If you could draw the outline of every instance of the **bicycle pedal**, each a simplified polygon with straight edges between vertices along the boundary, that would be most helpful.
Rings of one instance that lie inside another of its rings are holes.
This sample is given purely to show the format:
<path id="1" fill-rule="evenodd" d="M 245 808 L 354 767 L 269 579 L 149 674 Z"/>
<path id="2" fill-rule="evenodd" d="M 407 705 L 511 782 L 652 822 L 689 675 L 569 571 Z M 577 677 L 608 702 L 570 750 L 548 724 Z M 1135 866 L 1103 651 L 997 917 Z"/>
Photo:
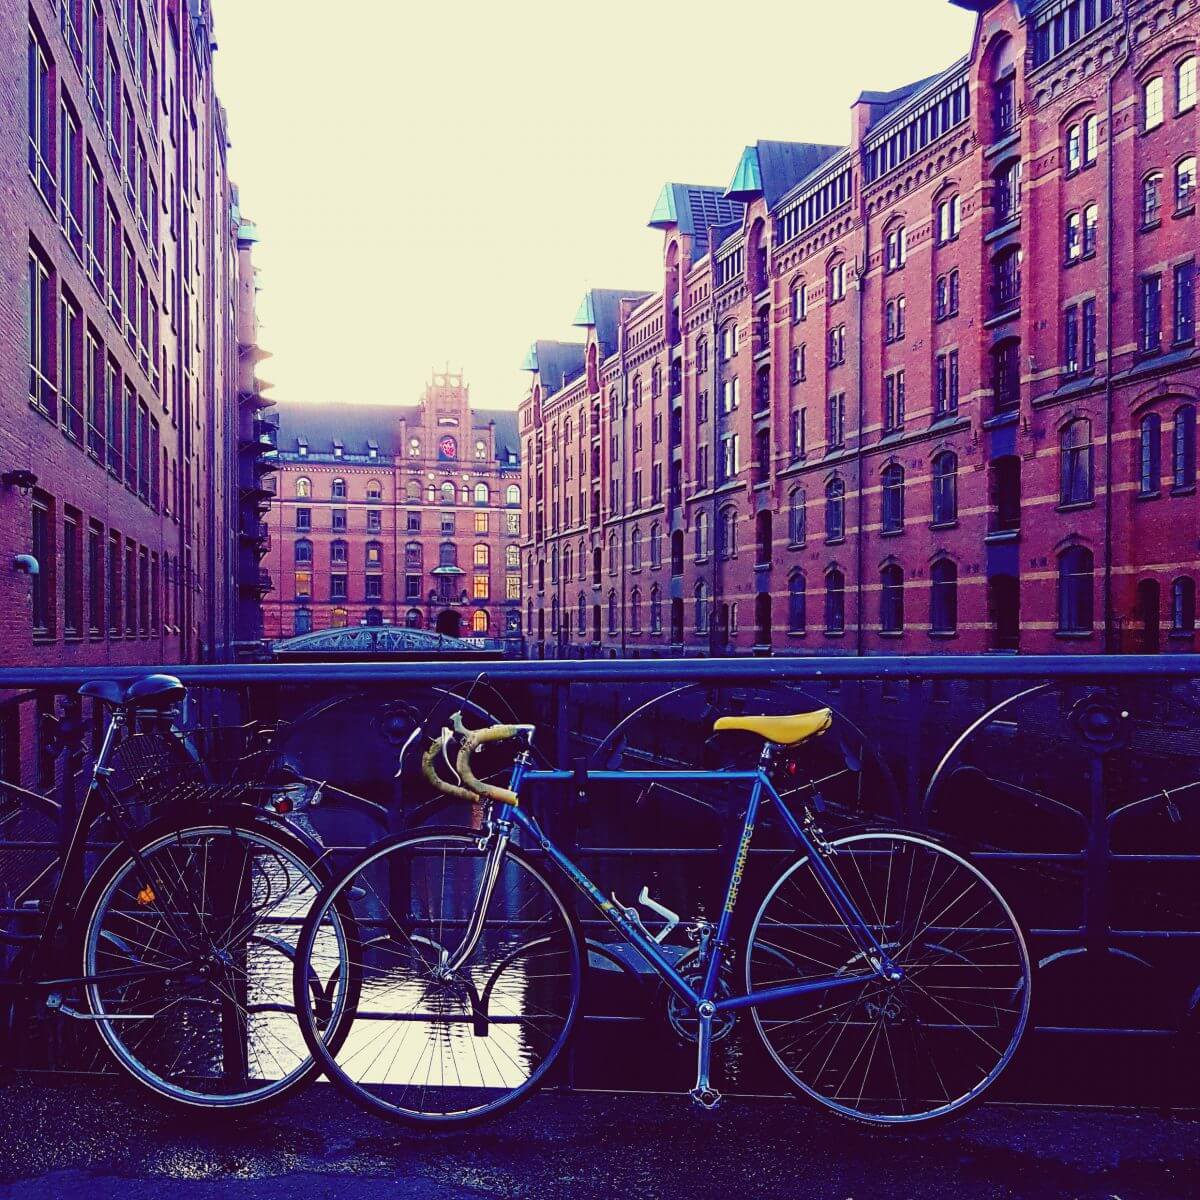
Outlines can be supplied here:
<path id="1" fill-rule="evenodd" d="M 713 1088 L 693 1088 L 689 1094 L 694 1103 L 707 1111 L 714 1111 L 720 1103 L 722 1098 L 721 1093 Z"/>

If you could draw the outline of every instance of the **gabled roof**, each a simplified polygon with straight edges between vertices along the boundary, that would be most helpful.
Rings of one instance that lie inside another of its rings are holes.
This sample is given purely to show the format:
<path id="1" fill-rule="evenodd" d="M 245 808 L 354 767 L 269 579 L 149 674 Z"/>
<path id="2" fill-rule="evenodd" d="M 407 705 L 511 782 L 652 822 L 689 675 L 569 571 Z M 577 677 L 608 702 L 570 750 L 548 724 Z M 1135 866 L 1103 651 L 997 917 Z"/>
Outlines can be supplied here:
<path id="1" fill-rule="evenodd" d="M 742 222 L 744 207 L 740 202 L 726 197 L 723 189 L 709 186 L 668 183 L 663 186 L 649 222 L 651 228 L 666 229 L 677 227 L 679 231 L 693 238 L 693 257 L 698 259 L 708 252 L 708 229 L 712 227 Z"/>
<path id="2" fill-rule="evenodd" d="M 585 347 L 583 343 L 571 343 L 538 340 L 532 345 L 525 358 L 522 369 L 538 374 L 543 390 L 543 396 L 548 398 L 583 372 Z"/>
<path id="3" fill-rule="evenodd" d="M 651 292 L 617 289 L 591 289 L 585 295 L 577 311 L 573 324 L 579 327 L 594 328 L 601 352 L 606 356 L 617 349 L 618 341 L 620 306 L 622 300 L 631 300 L 636 304 L 650 297 Z"/>
<path id="4" fill-rule="evenodd" d="M 339 402 L 328 404 L 281 402 L 275 408 L 279 416 L 278 447 L 284 453 L 294 452 L 297 442 L 306 442 L 310 454 L 331 454 L 334 443 L 340 443 L 346 456 L 368 456 L 368 448 L 374 443 L 380 458 L 397 457 L 403 452 L 400 442 L 400 424 L 402 419 L 415 420 L 420 406 Z M 520 448 L 515 411 L 471 408 L 471 428 L 482 431 L 495 422 L 495 453 L 498 462 L 518 461 Z"/>
<path id="5" fill-rule="evenodd" d="M 833 145 L 770 141 L 760 141 L 745 147 L 732 181 L 725 193 L 726 198 L 746 203 L 761 196 L 766 200 L 768 207 L 773 207 L 778 200 L 799 181 L 813 172 L 824 162 L 843 148 Z"/>
<path id="6" fill-rule="evenodd" d="M 952 5 L 977 13 L 986 11 L 995 5 L 1000 0 L 949 0 Z M 1023 18 L 1049 0 L 1015 0 L 1020 14 Z"/>

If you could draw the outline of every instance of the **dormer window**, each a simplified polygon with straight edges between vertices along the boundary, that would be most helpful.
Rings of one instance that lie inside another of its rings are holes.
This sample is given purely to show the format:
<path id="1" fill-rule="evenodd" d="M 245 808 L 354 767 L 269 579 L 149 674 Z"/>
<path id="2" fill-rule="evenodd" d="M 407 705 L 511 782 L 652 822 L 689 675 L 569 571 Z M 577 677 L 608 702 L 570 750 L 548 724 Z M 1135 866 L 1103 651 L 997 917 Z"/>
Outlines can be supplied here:
<path id="1" fill-rule="evenodd" d="M 303 438 L 299 438 L 297 441 L 297 453 L 299 457 L 306 457 L 308 454 L 308 442 Z"/>
<path id="2" fill-rule="evenodd" d="M 373 440 L 369 440 L 367 444 L 367 450 L 368 458 L 374 460 L 379 458 L 379 450 L 378 443 Z"/>
<path id="3" fill-rule="evenodd" d="M 342 458 L 344 451 L 344 444 L 338 440 L 333 441 L 333 454 L 335 458 Z"/>

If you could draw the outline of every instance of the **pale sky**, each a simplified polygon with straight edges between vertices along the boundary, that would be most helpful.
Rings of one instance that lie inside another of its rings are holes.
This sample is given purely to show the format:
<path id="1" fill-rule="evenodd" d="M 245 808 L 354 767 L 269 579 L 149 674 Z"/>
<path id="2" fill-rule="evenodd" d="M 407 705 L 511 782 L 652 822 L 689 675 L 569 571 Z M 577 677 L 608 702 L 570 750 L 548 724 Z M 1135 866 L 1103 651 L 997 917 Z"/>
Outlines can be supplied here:
<path id="1" fill-rule="evenodd" d="M 760 139 L 847 143 L 850 103 L 863 89 L 886 90 L 941 70 L 968 51 L 974 17 L 944 0 L 761 0 L 748 4 L 698 0 L 671 4 L 650 0 L 440 0 L 214 0 L 217 90 L 229 113 L 232 169 L 245 213 L 259 225 L 261 343 L 274 355 L 259 368 L 279 400 L 412 402 L 434 369 L 461 367 L 480 407 L 515 407 L 528 384 L 518 365 L 533 339 L 578 337 L 570 322 L 587 287 L 656 288 L 661 282 L 661 234 L 645 226 L 664 181 L 727 185 L 745 144 Z"/>

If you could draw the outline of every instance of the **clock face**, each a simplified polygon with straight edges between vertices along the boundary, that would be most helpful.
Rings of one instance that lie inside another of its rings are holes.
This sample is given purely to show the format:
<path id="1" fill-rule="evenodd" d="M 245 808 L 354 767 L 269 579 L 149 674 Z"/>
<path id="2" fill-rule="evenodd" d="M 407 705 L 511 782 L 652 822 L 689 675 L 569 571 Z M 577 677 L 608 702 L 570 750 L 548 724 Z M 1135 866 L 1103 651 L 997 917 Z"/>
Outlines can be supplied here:
<path id="1" fill-rule="evenodd" d="M 453 459 L 457 457 L 457 448 L 455 439 L 450 436 L 445 436 L 440 439 L 438 444 L 439 452 L 439 456 L 443 459 Z"/>

